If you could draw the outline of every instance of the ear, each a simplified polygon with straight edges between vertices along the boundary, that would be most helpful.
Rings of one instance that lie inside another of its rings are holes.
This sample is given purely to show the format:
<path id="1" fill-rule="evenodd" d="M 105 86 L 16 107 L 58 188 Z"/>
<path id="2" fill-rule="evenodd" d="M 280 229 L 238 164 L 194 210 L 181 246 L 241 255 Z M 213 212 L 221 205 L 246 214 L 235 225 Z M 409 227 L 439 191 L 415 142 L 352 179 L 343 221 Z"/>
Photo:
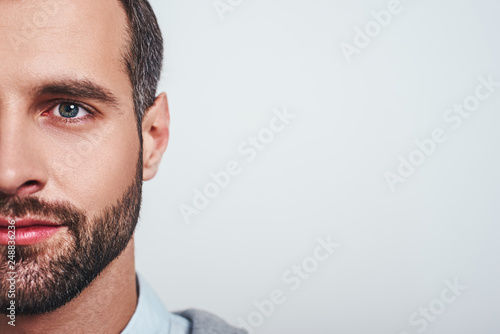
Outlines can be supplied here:
<path id="1" fill-rule="evenodd" d="M 170 118 L 166 93 L 162 93 L 156 98 L 154 103 L 145 113 L 142 123 L 143 147 L 143 180 L 146 181 L 152 179 L 157 173 L 162 156 L 166 149 L 169 139 L 169 130 Z"/>

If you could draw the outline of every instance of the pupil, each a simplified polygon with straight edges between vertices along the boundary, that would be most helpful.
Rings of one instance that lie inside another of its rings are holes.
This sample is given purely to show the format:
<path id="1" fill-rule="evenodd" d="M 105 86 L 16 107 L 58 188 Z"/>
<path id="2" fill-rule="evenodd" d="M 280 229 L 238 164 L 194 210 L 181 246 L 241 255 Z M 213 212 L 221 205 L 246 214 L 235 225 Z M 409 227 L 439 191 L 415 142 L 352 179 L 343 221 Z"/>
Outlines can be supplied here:
<path id="1" fill-rule="evenodd" d="M 75 105 L 71 104 L 61 104 L 59 108 L 59 111 L 62 117 L 71 118 L 75 117 L 78 113 L 79 111 L 79 107 Z"/>

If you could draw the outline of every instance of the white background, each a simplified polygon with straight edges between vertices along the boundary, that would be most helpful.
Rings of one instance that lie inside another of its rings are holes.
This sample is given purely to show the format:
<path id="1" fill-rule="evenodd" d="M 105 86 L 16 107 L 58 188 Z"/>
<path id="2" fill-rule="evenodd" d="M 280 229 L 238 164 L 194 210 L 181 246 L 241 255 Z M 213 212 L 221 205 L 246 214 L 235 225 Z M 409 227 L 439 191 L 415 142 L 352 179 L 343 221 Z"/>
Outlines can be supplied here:
<path id="1" fill-rule="evenodd" d="M 284 292 L 286 300 L 260 322 L 254 333 L 322 334 L 345 333 L 388 334 L 411 333 L 496 334 L 500 332 L 500 272 L 498 268 L 500 200 L 499 121 L 500 87 L 456 129 L 442 119 L 445 111 L 474 93 L 479 77 L 492 75 L 500 82 L 499 2 L 483 0 L 401 0 L 403 11 L 348 63 L 339 46 L 343 42 L 353 44 L 356 27 L 364 28 L 373 18 L 370 12 L 386 9 L 389 0 L 310 0 L 243 1 L 221 19 L 210 0 L 152 0 L 164 35 L 166 56 L 160 90 L 168 93 L 171 116 L 171 141 L 157 178 L 145 184 L 143 208 L 137 234 L 137 266 L 171 311 L 195 307 L 211 311 L 236 326 L 258 309 L 254 303 L 267 299 L 275 288 Z M 210 172 L 219 172 L 232 160 L 240 161 L 243 171 L 187 224 L 178 210 L 181 204 L 192 205 L 195 189 L 201 189 L 211 181 Z M 397 172 L 400 155 L 406 158 L 418 148 L 413 141 L 429 138 L 434 128 L 442 128 L 448 138 L 392 192 L 383 173 Z M 297 117 L 250 163 L 236 150 L 243 141 L 267 127 L 275 108 L 286 109 Z M 318 237 L 329 237 L 342 245 L 307 278 L 295 292 L 281 279 L 285 272 L 313 254 Z M 447 281 L 456 279 L 467 288 L 424 328 L 409 322 L 409 316 L 439 299 Z"/>

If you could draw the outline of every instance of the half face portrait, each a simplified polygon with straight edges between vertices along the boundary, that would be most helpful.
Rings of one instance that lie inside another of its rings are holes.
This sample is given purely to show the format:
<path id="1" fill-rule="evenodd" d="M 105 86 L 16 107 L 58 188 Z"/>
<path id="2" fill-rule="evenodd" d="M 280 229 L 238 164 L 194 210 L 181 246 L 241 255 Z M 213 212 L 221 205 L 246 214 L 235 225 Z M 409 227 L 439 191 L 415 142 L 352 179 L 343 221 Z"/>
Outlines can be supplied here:
<path id="1" fill-rule="evenodd" d="M 1 42 L 0 125 L 0 214 L 3 231 L 10 219 L 16 220 L 16 261 L 14 270 L 9 269 L 5 260 L 0 262 L 0 277 L 6 277 L 8 272 L 16 272 L 17 311 L 19 315 L 42 314 L 56 310 L 76 297 L 114 260 L 130 245 L 139 213 L 143 178 L 151 178 L 168 137 L 166 128 L 155 128 L 146 140 L 147 152 L 143 150 L 142 125 L 154 128 L 154 117 L 164 121 L 168 118 L 164 95 L 158 98 L 158 111 L 153 110 L 143 123 L 143 114 L 153 105 L 156 81 L 161 67 L 161 38 L 156 35 L 156 50 L 146 50 L 131 45 L 134 39 L 126 12 L 120 1 L 1 1 L 0 10 L 2 25 L 0 36 Z M 31 35 L 24 35 L 26 24 L 41 15 L 46 15 L 43 27 L 35 29 Z M 0 308 L 4 313 L 8 305 L 7 284 L 0 286 Z M 134 92 L 138 71 L 152 71 L 143 75 L 152 77 Z M 137 64 L 136 57 L 148 52 L 153 54 L 146 64 Z M 7 233 L 1 231 L 2 257 L 6 255 Z M 162 135 L 162 140 L 156 142 L 152 137 Z"/>
<path id="2" fill-rule="evenodd" d="M 148 296 L 148 288 L 136 276 L 134 260 L 134 234 L 141 206 L 142 182 L 154 178 L 169 138 L 169 114 L 166 94 L 156 92 L 163 62 L 163 40 L 154 12 L 146 0 L 49 0 L 24 1 L 0 0 L 0 138 L 0 285 L 0 311 L 3 315 L 0 327 L 1 333 L 146 333 L 159 331 L 138 325 L 153 316 L 146 312 L 148 303 L 155 305 Z M 161 333 L 196 333 L 192 323 L 197 315 L 173 315 L 165 312 L 155 315 L 163 321 L 180 324 L 178 329 Z M 97 306 L 107 311 L 98 316 L 90 310 Z M 158 312 L 162 309 L 148 306 Z"/>

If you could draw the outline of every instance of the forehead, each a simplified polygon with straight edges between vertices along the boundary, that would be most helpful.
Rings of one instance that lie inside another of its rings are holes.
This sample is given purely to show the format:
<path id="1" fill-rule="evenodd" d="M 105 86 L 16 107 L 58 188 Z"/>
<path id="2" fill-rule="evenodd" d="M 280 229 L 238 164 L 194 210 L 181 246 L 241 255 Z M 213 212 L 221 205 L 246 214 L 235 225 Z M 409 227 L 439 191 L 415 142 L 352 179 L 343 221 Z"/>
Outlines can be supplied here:
<path id="1" fill-rule="evenodd" d="M 113 87 L 126 93 L 130 91 L 130 85 L 124 85 L 123 81 L 128 82 L 128 75 L 123 59 L 128 43 L 128 32 L 126 15 L 118 0 L 0 0 L 0 89 L 25 86 L 41 80 L 49 81 L 56 77 L 82 77 Z"/>

